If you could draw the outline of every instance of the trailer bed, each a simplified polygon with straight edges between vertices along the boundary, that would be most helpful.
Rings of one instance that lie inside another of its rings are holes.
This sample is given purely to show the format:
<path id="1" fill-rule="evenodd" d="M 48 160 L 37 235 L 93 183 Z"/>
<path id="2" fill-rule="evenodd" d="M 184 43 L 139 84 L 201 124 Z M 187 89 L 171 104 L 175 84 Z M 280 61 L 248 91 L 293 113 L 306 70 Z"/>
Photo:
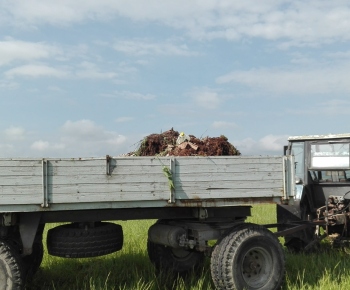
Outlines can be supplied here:
<path id="1" fill-rule="evenodd" d="M 25 212 L 102 209 L 162 207 L 218 207 L 270 202 L 277 202 L 284 198 L 285 190 L 288 183 L 284 176 L 284 169 L 287 157 L 255 156 L 171 157 L 115 157 L 107 156 L 102 158 L 70 158 L 0 159 L 0 212 Z"/>

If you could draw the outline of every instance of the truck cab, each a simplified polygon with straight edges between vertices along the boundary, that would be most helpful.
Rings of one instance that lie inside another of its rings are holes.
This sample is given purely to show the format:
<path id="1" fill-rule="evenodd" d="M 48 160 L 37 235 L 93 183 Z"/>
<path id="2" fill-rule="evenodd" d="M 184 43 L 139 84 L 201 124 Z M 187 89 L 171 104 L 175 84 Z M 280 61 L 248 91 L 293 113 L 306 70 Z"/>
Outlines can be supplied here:
<path id="1" fill-rule="evenodd" d="M 285 236 L 285 245 L 292 250 L 299 250 L 304 248 L 313 241 L 320 237 L 320 228 L 325 229 L 325 236 L 333 236 L 335 243 L 343 244 L 347 242 L 350 236 L 350 228 L 348 225 L 349 216 L 350 188 L 350 134 L 339 134 L 335 135 L 321 135 L 299 136 L 290 137 L 286 152 L 286 154 L 294 156 L 294 172 L 290 173 L 295 176 L 294 201 L 288 205 L 277 205 L 277 220 L 279 224 L 291 224 L 301 221 L 309 221 L 314 223 L 315 227 L 309 227 L 304 230 Z M 280 231 L 284 226 L 279 226 Z"/>

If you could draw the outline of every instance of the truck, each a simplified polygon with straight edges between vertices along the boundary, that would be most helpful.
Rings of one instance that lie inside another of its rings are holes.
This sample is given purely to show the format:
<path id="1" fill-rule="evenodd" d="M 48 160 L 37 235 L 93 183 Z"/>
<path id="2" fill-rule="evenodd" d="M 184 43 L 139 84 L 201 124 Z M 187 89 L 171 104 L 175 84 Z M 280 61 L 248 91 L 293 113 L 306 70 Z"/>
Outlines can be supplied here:
<path id="1" fill-rule="evenodd" d="M 343 247 L 348 248 L 350 244 L 350 229 L 349 218 L 350 214 L 349 210 L 350 204 L 350 134 L 337 134 L 335 135 L 325 135 L 295 136 L 289 138 L 289 144 L 286 149 L 286 154 L 294 157 L 294 168 L 293 172 L 295 180 L 295 191 L 293 203 L 285 204 L 277 204 L 277 218 L 279 231 L 284 235 L 286 247 L 293 252 L 306 251 L 311 250 L 316 247 L 322 239 L 327 238 L 334 247 Z M 292 227 L 293 224 L 298 226 L 298 228 Z M 284 230 L 290 225 L 291 229 Z"/>
<path id="2" fill-rule="evenodd" d="M 221 156 L 157 157 L 106 156 L 99 158 L 1 158 L 0 164 L 0 290 L 24 289 L 27 278 L 35 274 L 40 266 L 43 256 L 43 243 L 46 243 L 48 254 L 68 258 L 94 257 L 108 254 L 121 250 L 124 244 L 123 229 L 117 221 L 151 219 L 156 221 L 148 230 L 147 253 L 155 269 L 182 275 L 200 267 L 204 262 L 205 257 L 209 257 L 211 277 L 216 289 L 277 289 L 283 284 L 285 269 L 285 253 L 278 237 L 284 236 L 287 249 L 302 251 L 310 249 L 325 237 L 332 237 L 335 244 L 346 246 L 349 242 L 349 232 L 350 134 L 290 137 L 284 154 L 280 156 Z M 277 205 L 277 224 L 264 225 L 247 223 L 246 219 L 251 215 L 251 205 L 272 203 Z M 46 241 L 42 241 L 45 224 L 57 225 L 48 230 Z M 270 230 L 276 228 L 276 233 Z"/>

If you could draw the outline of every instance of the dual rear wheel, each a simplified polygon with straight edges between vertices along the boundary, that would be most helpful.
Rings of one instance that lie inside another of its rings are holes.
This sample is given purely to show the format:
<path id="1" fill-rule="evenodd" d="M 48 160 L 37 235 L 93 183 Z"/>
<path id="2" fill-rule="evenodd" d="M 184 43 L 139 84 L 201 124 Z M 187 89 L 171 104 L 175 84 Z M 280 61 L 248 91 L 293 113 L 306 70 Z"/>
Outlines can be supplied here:
<path id="1" fill-rule="evenodd" d="M 23 288 L 24 280 L 24 276 L 22 262 L 20 255 L 17 251 L 9 242 L 1 240 L 0 243 L 0 290 L 19 290 Z"/>
<path id="2" fill-rule="evenodd" d="M 280 288 L 283 282 L 285 269 L 285 260 L 283 248 L 274 234 L 262 226 L 250 224 L 244 224 L 241 226 L 237 227 L 230 233 L 224 237 L 215 245 L 211 258 L 211 273 L 214 284 L 217 289 L 258 289 L 267 290 Z"/>
<path id="3" fill-rule="evenodd" d="M 263 226 L 245 223 L 236 226 L 227 234 L 218 240 L 212 251 L 210 268 L 212 279 L 216 288 L 220 290 L 235 289 L 259 289 L 266 290 L 279 289 L 283 283 L 285 268 L 285 257 L 283 249 L 277 237 Z M 148 241 L 148 254 L 157 271 L 166 271 L 183 275 L 192 270 L 199 269 L 204 261 L 204 253 L 182 249 L 175 249 Z"/>
<path id="4" fill-rule="evenodd" d="M 35 240 L 33 244 L 33 249 L 31 254 L 23 257 L 20 256 L 21 251 L 21 247 L 19 242 L 15 239 L 5 240 L 0 240 L 0 290 L 15 290 L 23 288 L 26 280 L 28 280 L 36 273 L 39 268 L 42 261 L 44 252 L 41 237 L 41 235 L 38 235 Z"/>

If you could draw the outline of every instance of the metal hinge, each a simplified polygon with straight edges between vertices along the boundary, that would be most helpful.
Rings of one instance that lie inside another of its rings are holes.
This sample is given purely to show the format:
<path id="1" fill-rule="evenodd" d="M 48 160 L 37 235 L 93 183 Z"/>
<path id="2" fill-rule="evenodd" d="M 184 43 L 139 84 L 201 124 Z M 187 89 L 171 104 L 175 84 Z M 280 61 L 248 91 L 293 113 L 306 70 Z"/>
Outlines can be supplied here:
<path id="1" fill-rule="evenodd" d="M 169 168 L 170 168 L 172 183 L 174 187 L 170 186 L 170 196 L 168 202 L 169 203 L 175 203 L 175 190 L 174 175 L 173 175 L 175 172 L 175 161 L 172 157 L 170 160 Z"/>
<path id="2" fill-rule="evenodd" d="M 50 207 L 49 206 L 48 186 L 48 160 L 42 159 L 42 177 L 43 195 L 43 202 L 41 205 L 41 207 L 46 208 Z"/>

